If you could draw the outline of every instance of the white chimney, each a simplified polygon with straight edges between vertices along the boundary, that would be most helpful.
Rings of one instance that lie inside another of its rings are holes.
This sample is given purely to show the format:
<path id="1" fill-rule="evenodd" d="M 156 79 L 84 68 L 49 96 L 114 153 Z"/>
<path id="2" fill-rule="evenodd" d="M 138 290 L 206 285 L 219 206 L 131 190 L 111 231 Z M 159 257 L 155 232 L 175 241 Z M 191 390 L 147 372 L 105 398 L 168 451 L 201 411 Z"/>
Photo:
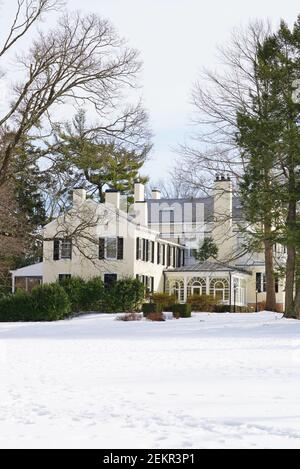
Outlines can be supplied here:
<path id="1" fill-rule="evenodd" d="M 233 192 L 233 188 L 231 180 L 223 174 L 216 176 L 214 188 L 214 226 L 212 234 L 215 241 L 219 248 L 218 258 L 220 261 L 227 262 L 232 259 L 233 241 L 232 230 Z"/>
<path id="2" fill-rule="evenodd" d="M 153 189 L 152 192 L 152 199 L 155 200 L 160 200 L 161 198 L 161 191 L 157 189 Z"/>
<path id="3" fill-rule="evenodd" d="M 120 196 L 120 192 L 114 189 L 110 189 L 106 191 L 105 196 L 105 203 L 113 206 L 118 209 L 120 209 L 120 203 L 121 199 Z"/>
<path id="4" fill-rule="evenodd" d="M 140 183 L 141 182 L 136 182 L 134 186 L 134 202 L 145 202 L 145 188 L 144 184 Z"/>
<path id="5" fill-rule="evenodd" d="M 146 200 L 145 199 L 145 185 L 139 182 L 136 182 L 134 186 L 134 205 L 135 219 L 137 223 L 143 226 L 147 226 L 148 224 L 148 205 Z"/>
<path id="6" fill-rule="evenodd" d="M 73 207 L 76 208 L 80 207 L 86 200 L 86 190 L 82 188 L 78 188 L 73 190 Z"/>

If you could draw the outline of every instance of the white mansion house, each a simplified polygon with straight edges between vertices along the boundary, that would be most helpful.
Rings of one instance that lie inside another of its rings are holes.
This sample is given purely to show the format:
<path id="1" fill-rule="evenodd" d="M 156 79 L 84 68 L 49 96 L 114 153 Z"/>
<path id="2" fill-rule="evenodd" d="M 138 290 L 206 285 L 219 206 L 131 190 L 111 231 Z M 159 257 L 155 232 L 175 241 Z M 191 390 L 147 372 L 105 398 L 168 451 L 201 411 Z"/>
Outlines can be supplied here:
<path id="1" fill-rule="evenodd" d="M 140 279 L 151 292 L 168 292 L 176 294 L 180 302 L 185 302 L 189 294 L 211 294 L 224 304 L 234 304 L 238 306 L 254 305 L 265 300 L 265 270 L 263 253 L 243 253 L 242 213 L 238 198 L 233 196 L 231 180 L 222 175 L 216 179 L 213 196 L 189 199 L 162 199 L 158 190 L 152 191 L 152 197 L 146 201 L 144 186 L 140 183 L 135 183 L 134 202 L 128 209 L 127 202 L 121 194 L 114 190 L 107 190 L 105 203 L 101 204 L 87 198 L 85 190 L 77 188 L 73 194 L 73 207 L 44 228 L 44 259 L 42 263 L 12 272 L 13 289 L 22 288 L 29 290 L 38 283 L 52 283 L 73 275 L 88 278 L 100 275 L 106 284 L 125 277 L 135 277 Z M 201 263 L 197 262 L 193 255 L 206 237 L 212 238 L 218 247 L 218 258 Z M 278 309 L 283 308 L 284 300 L 283 284 L 276 282 Z M 285 259 L 280 245 L 274 255 L 279 263 Z"/>

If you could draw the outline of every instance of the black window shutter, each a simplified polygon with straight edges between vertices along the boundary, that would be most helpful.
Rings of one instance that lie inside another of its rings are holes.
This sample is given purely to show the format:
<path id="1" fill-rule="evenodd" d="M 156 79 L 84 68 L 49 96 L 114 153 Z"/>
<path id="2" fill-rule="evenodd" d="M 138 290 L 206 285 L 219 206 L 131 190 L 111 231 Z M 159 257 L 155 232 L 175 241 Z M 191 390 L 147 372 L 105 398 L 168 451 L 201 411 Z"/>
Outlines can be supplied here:
<path id="1" fill-rule="evenodd" d="M 122 237 L 118 237 L 118 241 L 117 258 L 119 260 L 123 260 L 124 256 L 124 238 Z"/>
<path id="2" fill-rule="evenodd" d="M 171 263 L 171 248 L 168 244 L 167 253 L 168 253 L 167 256 L 167 266 L 170 267 Z"/>
<path id="3" fill-rule="evenodd" d="M 261 293 L 261 284 L 262 274 L 260 273 L 256 273 L 256 289 L 258 293 Z"/>
<path id="4" fill-rule="evenodd" d="M 277 274 L 275 277 L 275 292 L 278 293 L 279 291 L 279 279 Z"/>
<path id="5" fill-rule="evenodd" d="M 99 258 L 100 260 L 104 260 L 105 258 L 105 238 L 99 238 Z"/>
<path id="6" fill-rule="evenodd" d="M 154 277 L 151 277 L 151 293 L 154 293 Z"/>
<path id="7" fill-rule="evenodd" d="M 154 263 L 155 263 L 155 242 L 151 241 L 152 246 L 151 253 L 152 259 L 151 257 L 151 262 Z"/>
<path id="8" fill-rule="evenodd" d="M 139 255 L 140 239 L 141 238 L 137 238 L 136 241 L 136 260 L 139 260 L 140 259 Z"/>
<path id="9" fill-rule="evenodd" d="M 73 243 L 71 238 L 70 240 L 70 258 L 72 261 L 73 247 Z"/>
<path id="10" fill-rule="evenodd" d="M 157 264 L 160 264 L 160 251 L 161 247 L 160 243 L 157 243 Z"/>
<path id="11" fill-rule="evenodd" d="M 147 240 L 143 239 L 143 259 L 141 260 L 146 261 L 146 241 Z"/>
<path id="12" fill-rule="evenodd" d="M 149 240 L 146 240 L 146 261 L 149 262 L 149 247 L 150 243 Z"/>
<path id="13" fill-rule="evenodd" d="M 166 251 L 165 252 L 166 248 L 166 245 L 163 245 L 163 265 L 165 265 Z"/>
<path id="14" fill-rule="evenodd" d="M 176 265 L 176 252 L 175 247 L 171 248 L 173 249 L 173 266 L 175 269 Z"/>
<path id="15" fill-rule="evenodd" d="M 60 241 L 59 239 L 55 239 L 53 245 L 53 259 L 54 261 L 58 261 L 60 258 Z"/>

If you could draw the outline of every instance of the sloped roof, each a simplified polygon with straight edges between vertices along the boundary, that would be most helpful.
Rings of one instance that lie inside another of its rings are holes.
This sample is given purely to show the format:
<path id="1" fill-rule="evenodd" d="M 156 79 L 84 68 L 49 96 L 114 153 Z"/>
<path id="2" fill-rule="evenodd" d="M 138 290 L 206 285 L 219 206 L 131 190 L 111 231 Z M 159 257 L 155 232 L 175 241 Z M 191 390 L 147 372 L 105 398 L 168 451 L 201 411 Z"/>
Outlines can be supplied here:
<path id="1" fill-rule="evenodd" d="M 184 266 L 167 272 L 240 272 L 245 274 L 252 275 L 251 272 L 247 271 L 247 270 L 230 265 L 215 261 L 207 261 L 203 262 L 198 262 L 194 264 L 189 266 Z"/>
<path id="2" fill-rule="evenodd" d="M 43 263 L 39 263 L 37 264 L 30 265 L 13 271 L 10 272 L 15 276 L 20 277 L 43 277 Z"/>
<path id="3" fill-rule="evenodd" d="M 208 197 L 192 198 L 188 199 L 188 198 L 183 199 L 179 198 L 167 199 L 168 198 L 156 199 L 149 199 L 147 200 L 149 212 L 148 213 L 149 219 L 149 223 L 158 223 L 159 219 L 152 219 L 153 214 L 157 215 L 156 210 L 153 211 L 150 209 L 163 203 L 164 207 L 169 206 L 170 208 L 175 205 L 178 207 L 178 205 L 183 207 L 187 204 L 194 204 L 192 205 L 202 204 L 204 207 L 204 221 L 208 222 L 213 219 L 214 203 L 214 198 L 211 196 Z M 242 213 L 241 202 L 239 197 L 234 196 L 232 201 L 233 205 L 233 220 L 240 220 L 242 217 Z M 184 222 L 191 222 L 192 213 L 190 212 L 184 215 Z M 182 211 L 178 212 L 178 214 L 180 216 L 180 220 L 173 220 L 176 222 L 182 222 Z M 175 219 L 176 217 L 176 210 L 175 212 Z"/>

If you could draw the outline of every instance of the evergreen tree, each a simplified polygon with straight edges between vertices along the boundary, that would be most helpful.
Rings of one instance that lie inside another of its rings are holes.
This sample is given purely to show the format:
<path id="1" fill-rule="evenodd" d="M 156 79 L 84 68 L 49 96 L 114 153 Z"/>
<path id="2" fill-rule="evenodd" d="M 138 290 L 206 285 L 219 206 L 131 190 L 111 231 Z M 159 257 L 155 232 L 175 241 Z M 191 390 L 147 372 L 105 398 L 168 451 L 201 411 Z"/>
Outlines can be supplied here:
<path id="1" fill-rule="evenodd" d="M 139 173 L 145 162 L 151 146 L 147 144 L 140 148 L 137 147 L 133 148 L 110 140 L 106 141 L 100 138 L 96 129 L 88 128 L 85 110 L 81 110 L 76 116 L 72 123 L 57 127 L 55 133 L 55 141 L 54 145 L 49 146 L 49 156 L 55 161 L 53 169 L 54 173 L 65 174 L 68 187 L 78 185 L 85 187 L 89 192 L 103 202 L 106 188 L 114 188 L 128 195 L 132 194 L 135 180 L 139 177 Z M 146 183 L 148 178 L 140 178 L 142 182 Z"/>
<path id="2" fill-rule="evenodd" d="M 213 258 L 215 259 L 218 255 L 218 251 L 219 251 L 217 246 L 213 239 L 210 236 L 209 238 L 205 238 L 204 242 L 200 245 L 199 249 L 196 251 L 195 256 L 198 261 L 203 262 L 207 261 L 208 259 Z"/>
<path id="3" fill-rule="evenodd" d="M 294 83 L 300 74 L 300 20 L 298 20 L 291 31 L 283 21 L 277 33 L 267 38 L 259 50 L 257 66 L 257 74 L 264 90 L 257 100 L 253 101 L 253 115 L 246 115 L 241 111 L 238 117 L 239 129 L 238 142 L 241 147 L 249 156 L 244 182 L 242 186 L 242 194 L 247 218 L 254 223 L 263 222 L 265 238 L 264 242 L 269 243 L 269 262 L 266 257 L 267 268 L 271 258 L 271 248 L 277 240 L 287 246 L 286 283 L 286 316 L 291 317 L 299 317 L 300 310 L 295 307 L 295 282 L 297 271 L 297 233 L 298 229 L 297 216 L 297 203 L 300 199 L 298 168 L 300 163 L 300 144 L 299 121 L 300 105 L 293 100 Z M 272 282 L 269 268 L 267 275 L 267 286 Z"/>

